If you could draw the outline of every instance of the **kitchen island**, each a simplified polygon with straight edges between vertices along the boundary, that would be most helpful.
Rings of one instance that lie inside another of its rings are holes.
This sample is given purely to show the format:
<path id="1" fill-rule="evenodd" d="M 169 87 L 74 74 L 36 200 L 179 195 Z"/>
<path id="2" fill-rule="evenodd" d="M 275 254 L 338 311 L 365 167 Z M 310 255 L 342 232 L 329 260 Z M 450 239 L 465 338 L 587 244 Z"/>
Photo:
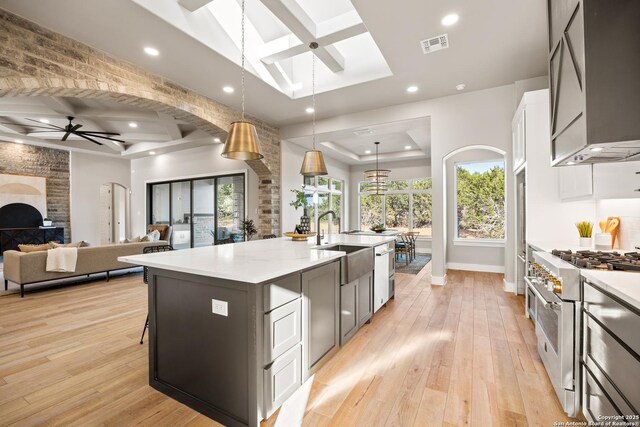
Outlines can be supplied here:
<path id="1" fill-rule="evenodd" d="M 340 341 L 340 260 L 347 252 L 323 249 L 337 244 L 371 248 L 393 242 L 394 236 L 366 236 L 328 235 L 320 248 L 312 241 L 296 242 L 283 238 L 124 257 L 118 260 L 147 267 L 149 271 L 149 384 L 157 390 L 226 425 L 233 426 L 257 426 L 261 420 L 269 416 L 328 359 L 338 350 Z"/>

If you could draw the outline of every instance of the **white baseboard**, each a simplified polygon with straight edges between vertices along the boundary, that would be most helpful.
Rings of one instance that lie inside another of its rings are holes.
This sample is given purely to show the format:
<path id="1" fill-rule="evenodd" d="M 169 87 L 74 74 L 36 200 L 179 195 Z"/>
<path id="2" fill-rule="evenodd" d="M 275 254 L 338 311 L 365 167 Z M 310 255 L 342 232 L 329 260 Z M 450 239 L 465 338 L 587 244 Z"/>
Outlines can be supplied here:
<path id="1" fill-rule="evenodd" d="M 506 279 L 503 279 L 503 290 L 506 292 L 510 292 L 516 294 L 517 292 L 516 293 L 517 288 L 516 283 L 511 282 L 507 282 Z"/>
<path id="2" fill-rule="evenodd" d="M 443 276 L 432 276 L 432 282 L 431 280 L 432 285 L 435 285 L 442 286 L 446 285 L 447 279 L 446 274 Z"/>
<path id="3" fill-rule="evenodd" d="M 447 269 L 461 270 L 468 271 L 486 272 L 495 273 L 505 273 L 505 267 L 503 266 L 490 265 L 480 264 L 456 263 L 447 263 Z"/>

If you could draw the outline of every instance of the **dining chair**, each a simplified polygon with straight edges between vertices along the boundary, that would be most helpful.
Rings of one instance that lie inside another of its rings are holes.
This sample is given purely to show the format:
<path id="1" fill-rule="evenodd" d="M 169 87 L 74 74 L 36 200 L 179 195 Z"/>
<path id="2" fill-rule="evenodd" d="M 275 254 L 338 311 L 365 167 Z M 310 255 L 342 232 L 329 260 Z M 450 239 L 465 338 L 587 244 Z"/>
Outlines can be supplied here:
<path id="1" fill-rule="evenodd" d="M 411 246 L 412 258 L 415 259 L 416 257 L 416 253 L 417 239 L 420 234 L 420 233 L 416 231 L 411 231 L 413 232 L 407 232 L 408 235 L 411 242 Z"/>
<path id="2" fill-rule="evenodd" d="M 277 237 L 275 234 L 267 234 L 262 237 L 262 239 L 273 239 Z"/>
<path id="3" fill-rule="evenodd" d="M 175 249 L 170 245 L 160 245 L 158 246 L 151 246 L 143 248 L 143 254 L 164 252 L 168 251 L 172 251 Z M 149 317 L 148 313 L 146 318 L 145 323 L 141 337 L 140 344 L 144 344 L 143 343 L 144 336 L 146 331 L 149 326 Z M 148 267 L 143 267 L 143 279 L 144 283 L 148 285 Z"/>
<path id="4" fill-rule="evenodd" d="M 408 266 L 410 261 L 409 259 L 411 255 L 411 248 L 410 250 L 411 241 L 409 237 L 406 233 L 401 233 L 398 237 L 400 238 L 400 242 L 396 240 L 395 245 L 395 255 L 397 261 L 401 254 L 404 255 L 406 265 Z"/>

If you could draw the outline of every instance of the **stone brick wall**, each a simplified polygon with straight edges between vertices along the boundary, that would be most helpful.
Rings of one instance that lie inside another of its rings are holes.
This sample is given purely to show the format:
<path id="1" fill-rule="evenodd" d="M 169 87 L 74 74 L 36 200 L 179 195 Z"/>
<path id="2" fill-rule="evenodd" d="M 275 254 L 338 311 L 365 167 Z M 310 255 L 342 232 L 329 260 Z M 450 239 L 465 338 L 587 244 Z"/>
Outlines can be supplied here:
<path id="1" fill-rule="evenodd" d="M 240 113 L 229 107 L 184 88 L 160 76 L 154 75 L 75 40 L 68 38 L 8 12 L 0 8 L 0 96 L 58 96 L 109 99 L 161 112 L 190 123 L 207 132 L 224 140 L 227 129 L 231 122 L 240 118 Z M 279 202 L 280 158 L 279 130 L 273 126 L 250 117 L 256 126 L 265 158 L 259 161 L 247 162 L 261 179 L 259 202 L 259 234 L 278 233 L 280 226 Z"/>
<path id="2" fill-rule="evenodd" d="M 4 142 L 0 142 L 0 174 L 12 174 L 26 176 L 46 177 L 47 207 L 47 216 L 58 226 L 65 227 L 65 241 L 69 243 L 70 235 L 70 183 L 69 152 L 65 151 L 22 144 Z"/>

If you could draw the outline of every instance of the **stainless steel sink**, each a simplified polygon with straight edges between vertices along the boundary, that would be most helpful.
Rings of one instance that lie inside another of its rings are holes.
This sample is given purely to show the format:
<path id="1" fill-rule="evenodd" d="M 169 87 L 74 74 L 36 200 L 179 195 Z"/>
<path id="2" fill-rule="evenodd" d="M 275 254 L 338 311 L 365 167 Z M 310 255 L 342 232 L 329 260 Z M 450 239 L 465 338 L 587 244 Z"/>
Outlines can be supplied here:
<path id="1" fill-rule="evenodd" d="M 346 252 L 346 255 L 340 258 L 341 270 L 341 284 L 347 284 L 360 277 L 366 274 L 374 269 L 374 251 L 372 247 L 353 246 L 337 244 L 338 245 L 334 245 L 317 247 L 318 250 L 326 250 Z"/>

